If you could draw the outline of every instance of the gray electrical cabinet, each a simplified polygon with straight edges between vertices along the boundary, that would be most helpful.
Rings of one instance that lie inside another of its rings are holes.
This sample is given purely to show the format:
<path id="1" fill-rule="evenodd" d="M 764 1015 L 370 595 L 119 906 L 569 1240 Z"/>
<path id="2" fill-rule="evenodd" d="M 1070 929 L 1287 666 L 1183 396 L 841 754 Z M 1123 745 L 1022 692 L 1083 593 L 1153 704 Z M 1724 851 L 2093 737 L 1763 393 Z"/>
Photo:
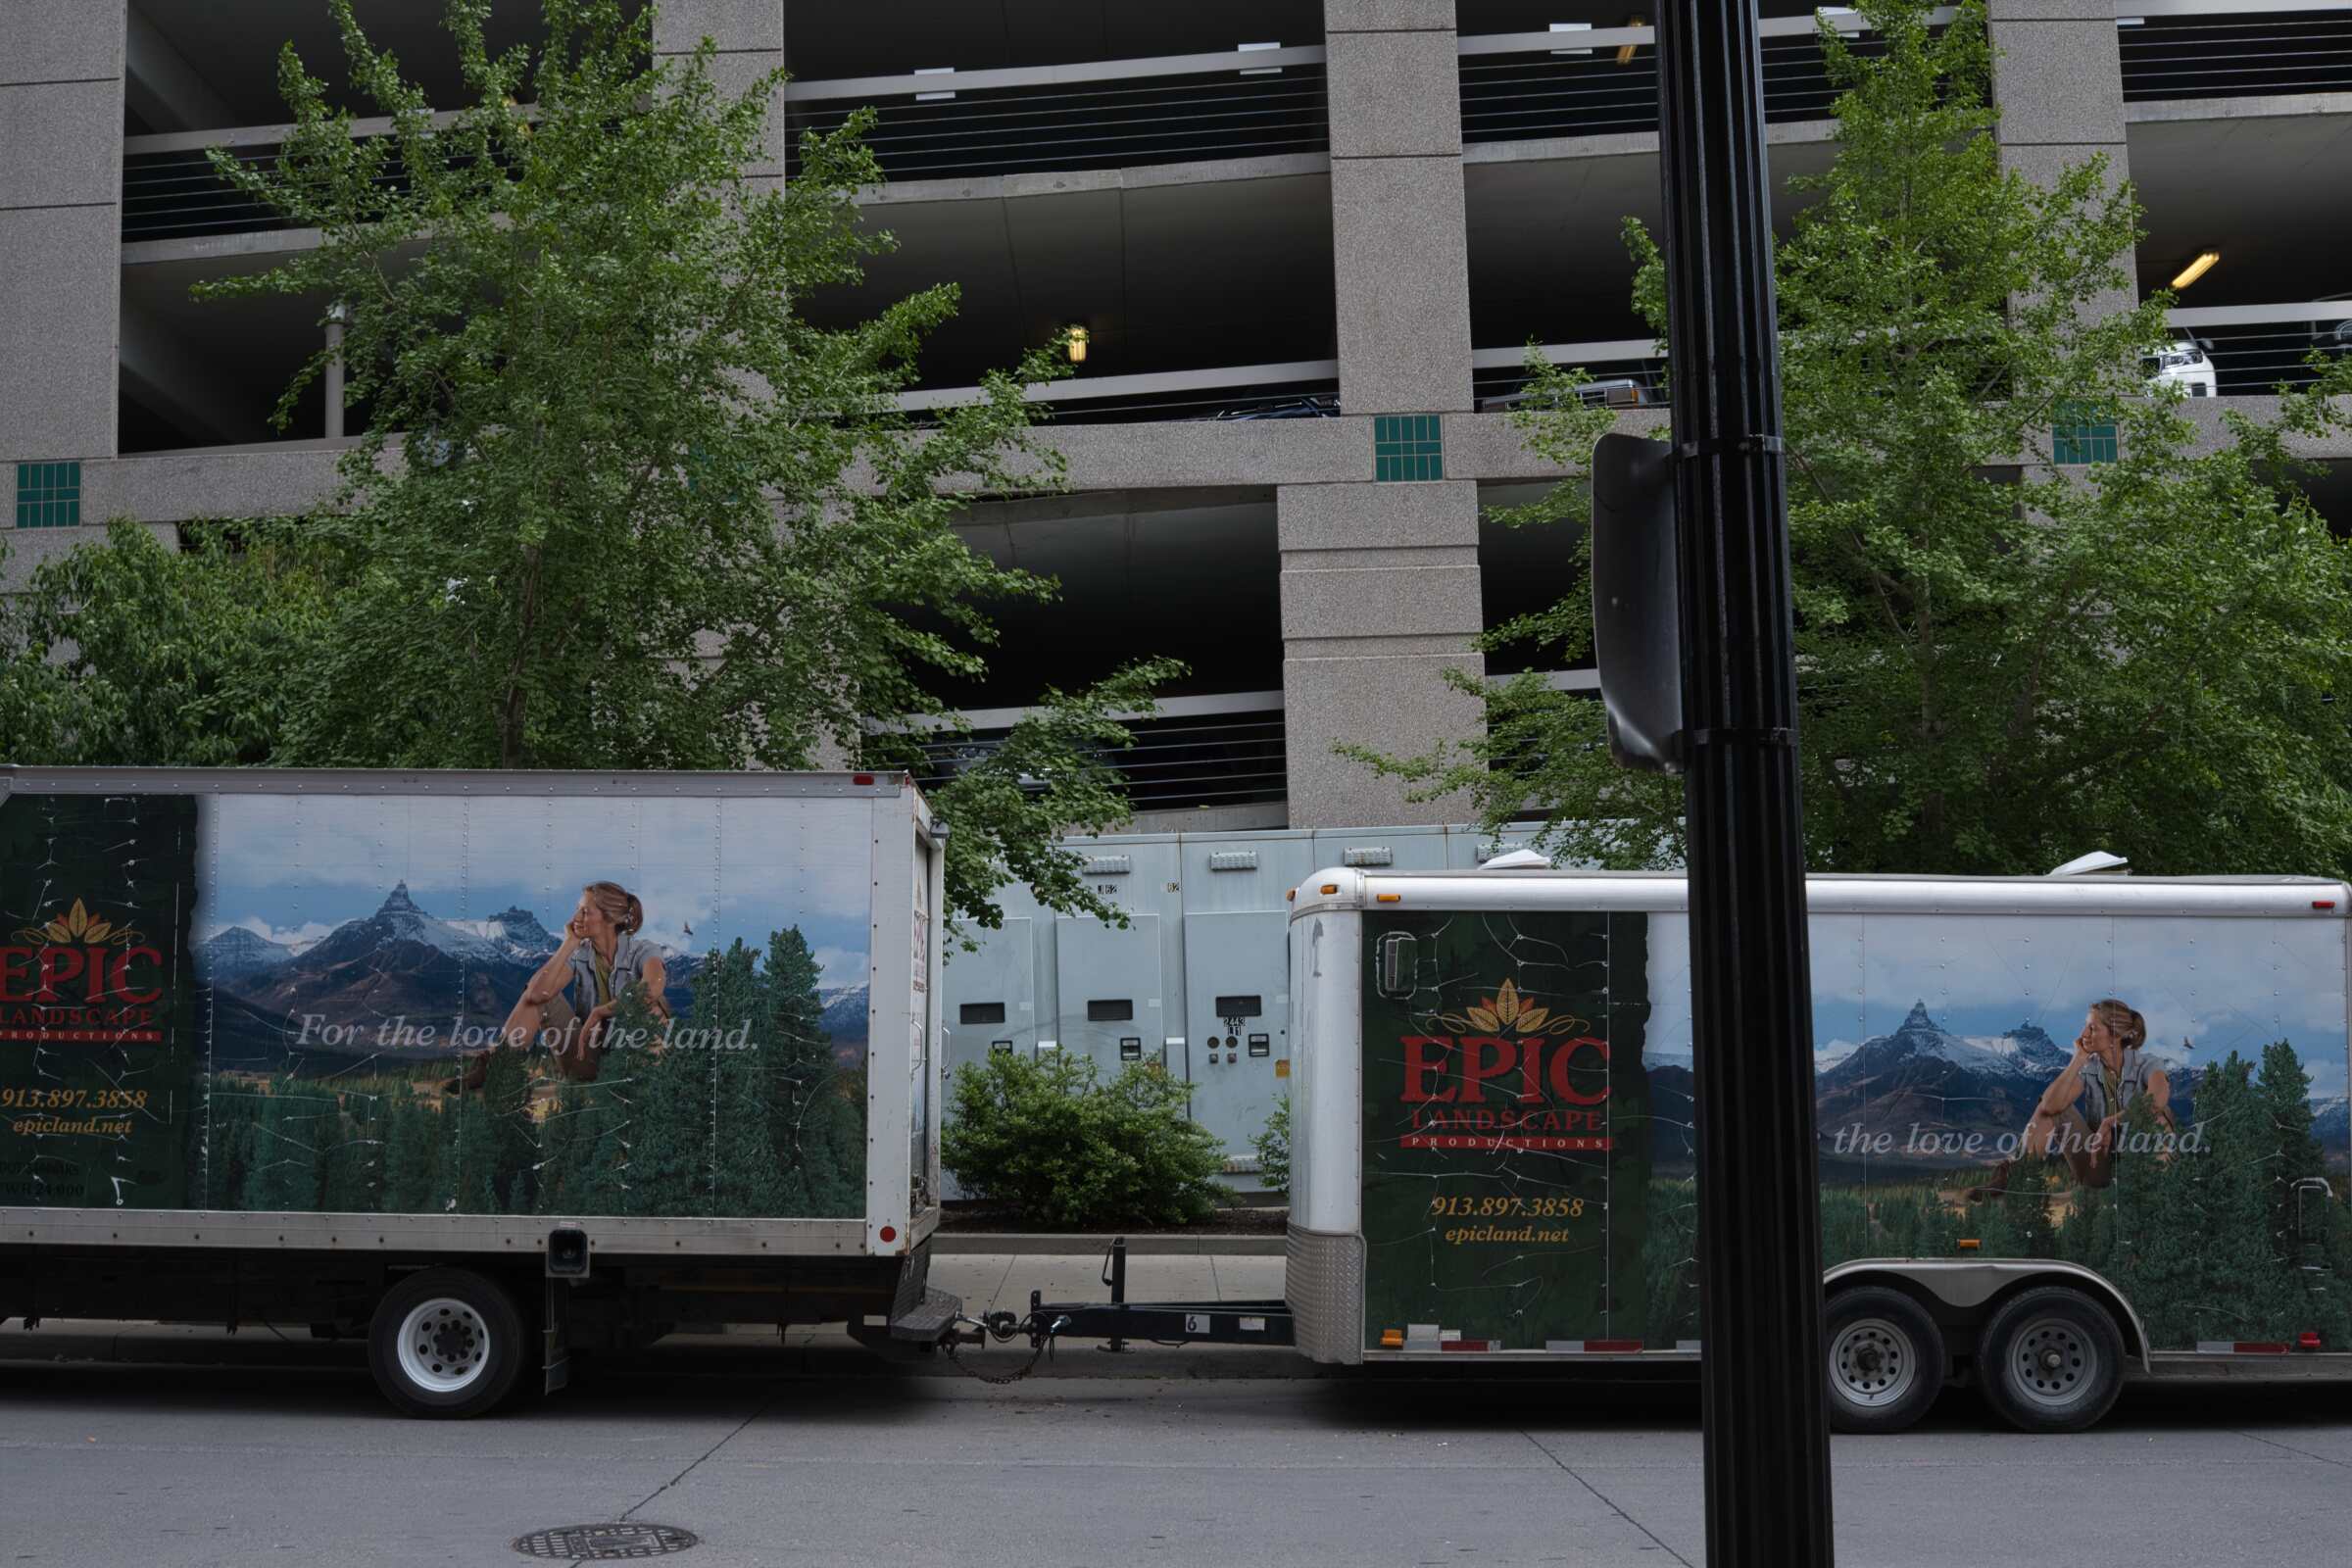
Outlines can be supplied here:
<path id="1" fill-rule="evenodd" d="M 970 931 L 977 951 L 963 951 L 952 944 L 946 965 L 946 1001 L 943 1029 L 947 1040 L 946 1067 L 951 1079 L 957 1066 L 980 1061 L 992 1053 L 1034 1054 L 1039 1038 L 1036 993 L 1035 922 L 1029 915 L 1007 913 L 1000 929 Z"/>
<path id="2" fill-rule="evenodd" d="M 1105 1077 L 1114 1075 L 1126 1064 L 1147 1059 L 1166 1063 L 1168 1032 L 1164 1025 L 1165 1003 L 1158 915 L 1131 913 L 1124 929 L 1092 918 L 1061 916 L 1055 922 L 1058 998 L 1056 1036 L 1058 1049 L 1090 1055 Z"/>
<path id="3" fill-rule="evenodd" d="M 1005 920 L 1001 931 L 973 932 L 979 952 L 951 951 L 945 981 L 949 1069 L 983 1060 L 993 1052 L 1078 1052 L 1093 1060 L 1105 1079 L 1135 1061 L 1156 1062 L 1191 1085 L 1193 1117 L 1224 1145 L 1231 1179 L 1246 1187 L 1255 1169 L 1254 1140 L 1288 1091 L 1290 1063 L 1287 924 L 1290 894 L 1318 869 L 1435 870 L 1472 868 L 1498 852 L 1524 846 L 1527 830 L 1492 835 L 1462 826 L 1418 825 L 1384 828 L 1138 834 L 1070 839 L 1089 887 L 1127 915 L 1126 927 L 1045 911 L 1018 883 L 1002 890 Z"/>

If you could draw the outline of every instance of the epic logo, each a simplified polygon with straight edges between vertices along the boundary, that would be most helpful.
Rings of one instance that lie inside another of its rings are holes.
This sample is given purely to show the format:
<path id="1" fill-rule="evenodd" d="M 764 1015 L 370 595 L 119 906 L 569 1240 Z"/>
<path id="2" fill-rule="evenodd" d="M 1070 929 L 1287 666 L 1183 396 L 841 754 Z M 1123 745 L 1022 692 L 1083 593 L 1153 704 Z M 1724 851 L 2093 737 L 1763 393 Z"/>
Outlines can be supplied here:
<path id="1" fill-rule="evenodd" d="M 1528 1002 L 1508 979 L 1461 1018 L 1442 1014 L 1439 1021 L 1481 1033 L 1404 1036 L 1402 1103 L 1410 1108 L 1412 1131 L 1399 1141 L 1404 1148 L 1480 1148 L 1566 1152 L 1609 1149 L 1606 1113 L 1586 1108 L 1602 1105 L 1609 1098 L 1607 1041 L 1585 1033 L 1585 1021 Z M 1571 1070 L 1588 1051 L 1603 1072 L 1596 1087 L 1581 1089 Z M 1558 1035 L 1539 1034 L 1548 1023 L 1561 1029 Z"/>
<path id="2" fill-rule="evenodd" d="M 134 966 L 141 981 L 152 981 L 166 955 L 144 942 L 140 932 L 91 913 L 78 898 L 65 915 L 15 932 L 16 944 L 0 947 L 0 1039 L 155 1042 L 153 1005 L 163 996 L 159 986 L 133 983 Z"/>
<path id="3" fill-rule="evenodd" d="M 1556 1040 L 1526 1038 L 1515 1041 L 1497 1036 L 1404 1037 L 1405 1084 L 1403 1102 L 1486 1103 L 1486 1086 L 1491 1080 L 1516 1078 L 1519 1086 L 1515 1098 L 1518 1103 L 1542 1103 L 1548 1098 L 1578 1105 L 1596 1105 L 1608 1099 L 1609 1089 L 1605 1081 L 1594 1094 L 1575 1089 L 1568 1070 L 1577 1053 L 1590 1049 L 1606 1064 L 1609 1049 L 1605 1041 L 1588 1036 Z M 1457 1050 L 1461 1054 L 1458 1075 L 1452 1072 L 1451 1056 Z"/>

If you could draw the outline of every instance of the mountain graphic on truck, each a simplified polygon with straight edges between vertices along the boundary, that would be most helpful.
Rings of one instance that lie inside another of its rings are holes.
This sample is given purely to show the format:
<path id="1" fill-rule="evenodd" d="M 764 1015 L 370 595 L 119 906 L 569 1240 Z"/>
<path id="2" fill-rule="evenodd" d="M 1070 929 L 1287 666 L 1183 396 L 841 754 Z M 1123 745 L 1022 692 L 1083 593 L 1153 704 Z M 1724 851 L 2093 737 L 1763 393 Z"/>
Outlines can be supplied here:
<path id="1" fill-rule="evenodd" d="M 1992 1036 L 1968 1036 L 1946 1029 L 1921 1001 L 1892 1031 L 1852 1043 L 1828 1043 L 1816 1052 L 1816 1114 L 1825 1141 L 1839 1127 L 1901 1131 L 1902 1142 L 1947 1148 L 1977 1135 L 1981 1151 L 1974 1163 L 1990 1165 L 1998 1158 L 1999 1139 L 2023 1126 L 2050 1081 L 2071 1060 L 2071 1051 L 2031 1019 Z M 1688 1173 L 1692 1164 L 1692 1074 L 1688 1054 L 1665 1053 L 1647 1062 L 1652 1101 L 1654 1156 L 1660 1169 Z M 2202 1072 L 2185 1042 L 2149 1047 L 2171 1081 L 2173 1111 L 2183 1127 L 2196 1121 L 2195 1093 Z M 2333 1167 L 2345 1166 L 2352 1131 L 2344 1095 L 2313 1097 L 2314 1135 Z M 1924 1169 L 1944 1170 L 1971 1160 L 1936 1152 L 1911 1156 Z M 1825 1169 L 1838 1165 L 1838 1155 L 1824 1148 Z M 1905 1156 L 1900 1149 L 1883 1158 L 1901 1164 Z"/>
<path id="2" fill-rule="evenodd" d="M 515 906 L 475 923 L 443 919 L 416 905 L 405 881 L 396 883 L 372 915 L 340 924 L 322 938 L 300 946 L 270 941 L 240 925 L 228 926 L 195 946 L 199 976 L 233 1004 L 220 1020 L 215 1044 L 222 1064 L 276 1066 L 293 1051 L 308 1054 L 416 1059 L 445 1054 L 440 1048 L 412 1046 L 381 1036 L 380 1027 L 402 1020 L 438 1026 L 444 1035 L 451 1020 L 494 1028 L 560 941 L 533 912 Z M 664 995 L 675 1011 L 691 1006 L 695 956 L 661 950 L 669 976 Z M 363 1046 L 319 1042 L 320 1024 L 355 1027 Z"/>

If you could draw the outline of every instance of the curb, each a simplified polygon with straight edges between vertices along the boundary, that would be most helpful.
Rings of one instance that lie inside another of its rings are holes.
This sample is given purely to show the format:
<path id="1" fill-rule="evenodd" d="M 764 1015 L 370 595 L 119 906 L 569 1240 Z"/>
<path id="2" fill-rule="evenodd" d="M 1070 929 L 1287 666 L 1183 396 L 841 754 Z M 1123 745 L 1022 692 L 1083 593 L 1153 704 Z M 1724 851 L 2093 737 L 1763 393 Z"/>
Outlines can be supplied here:
<path id="1" fill-rule="evenodd" d="M 1073 1233 L 996 1233 L 938 1230 L 930 1239 L 934 1255 L 957 1254 L 1099 1256 L 1109 1251 L 1113 1239 L 1110 1234 Z M 1127 1237 L 1128 1256 L 1285 1256 L 1288 1239 L 1283 1235 L 1187 1235 L 1144 1234 Z"/>
<path id="2" fill-rule="evenodd" d="M 975 1371 L 1002 1376 L 1029 1361 L 1029 1349 L 1020 1342 L 965 1351 L 962 1365 L 939 1353 L 911 1359 L 880 1355 L 829 1332 L 798 1345 L 780 1343 L 770 1335 L 683 1335 L 653 1348 L 594 1357 L 593 1368 L 624 1379 L 688 1375 L 781 1378 L 962 1380 Z M 0 1338 L 0 1367 L 21 1371 L 132 1366 L 367 1374 L 366 1347 L 357 1343 L 248 1335 L 157 1333 L 153 1328 L 144 1333 L 37 1332 Z M 1060 1346 L 1028 1375 L 1035 1380 L 1314 1380 L 1339 1375 L 1344 1369 L 1316 1365 L 1287 1347 L 1201 1346 L 1175 1348 L 1136 1344 L 1123 1353 L 1106 1353 L 1090 1343 Z"/>

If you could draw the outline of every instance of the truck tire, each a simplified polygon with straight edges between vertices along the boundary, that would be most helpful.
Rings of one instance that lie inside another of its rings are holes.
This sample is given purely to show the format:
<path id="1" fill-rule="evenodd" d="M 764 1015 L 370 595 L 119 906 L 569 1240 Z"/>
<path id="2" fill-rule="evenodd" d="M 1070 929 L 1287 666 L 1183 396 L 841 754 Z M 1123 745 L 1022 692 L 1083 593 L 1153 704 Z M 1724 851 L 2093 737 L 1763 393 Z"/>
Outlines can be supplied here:
<path id="1" fill-rule="evenodd" d="M 433 1268 L 407 1277 L 386 1294 L 375 1310 L 368 1331 L 369 1360 L 376 1383 L 388 1400 L 405 1414 L 422 1418 L 465 1419 L 484 1414 L 501 1403 L 514 1388 L 529 1353 L 522 1316 L 510 1294 L 492 1279 L 465 1269 Z"/>
<path id="2" fill-rule="evenodd" d="M 2046 1285 L 2027 1290 L 2005 1301 L 1985 1324 L 1977 1359 L 1986 1404 L 2010 1426 L 2031 1433 L 2068 1433 L 2088 1429 L 2106 1414 L 2121 1391 L 2126 1353 L 2121 1335 L 2106 1308 L 2076 1290 Z"/>
<path id="3" fill-rule="evenodd" d="M 1891 1433 L 1905 1430 L 1927 1413 L 1944 1382 L 1944 1343 L 1934 1318 L 1909 1295 L 1884 1286 L 1860 1286 L 1839 1291 L 1827 1301 L 1824 1314 L 1829 1416 L 1833 1429 L 1847 1433 Z"/>

